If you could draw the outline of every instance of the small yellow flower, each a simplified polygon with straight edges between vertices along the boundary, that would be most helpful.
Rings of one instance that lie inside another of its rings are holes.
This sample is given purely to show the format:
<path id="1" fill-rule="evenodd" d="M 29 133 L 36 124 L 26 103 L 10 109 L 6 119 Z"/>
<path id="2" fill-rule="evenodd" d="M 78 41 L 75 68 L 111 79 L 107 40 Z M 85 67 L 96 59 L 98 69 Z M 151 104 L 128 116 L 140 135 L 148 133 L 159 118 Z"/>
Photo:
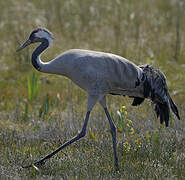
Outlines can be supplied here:
<path id="1" fill-rule="evenodd" d="M 131 125 L 127 123 L 126 125 L 129 129 L 130 126 Z"/>
<path id="2" fill-rule="evenodd" d="M 126 142 L 122 144 L 124 145 L 122 146 L 126 147 L 128 144 L 128 142 Z"/>
<path id="3" fill-rule="evenodd" d="M 131 145 L 127 146 L 127 152 L 130 152 L 130 146 Z"/>
<path id="4" fill-rule="evenodd" d="M 136 149 L 139 149 L 140 148 L 142 143 L 141 142 L 141 141 L 142 140 L 140 136 L 139 138 L 135 140 L 135 145 L 137 146 Z"/>
<path id="5" fill-rule="evenodd" d="M 135 132 L 133 128 L 130 129 L 130 133 L 132 136 Z"/>
<path id="6" fill-rule="evenodd" d="M 90 138 L 94 140 L 95 142 L 97 140 L 95 135 L 91 130 L 89 133 Z"/>
<path id="7" fill-rule="evenodd" d="M 52 114 L 52 112 L 50 112 L 44 116 L 46 120 L 47 119 L 50 118 Z"/>
<path id="8" fill-rule="evenodd" d="M 130 124 L 132 124 L 132 120 L 127 119 L 127 122 Z"/>
<path id="9" fill-rule="evenodd" d="M 129 152 L 131 148 L 130 144 L 128 142 L 124 142 L 126 143 L 123 143 L 123 145 L 125 149 L 126 152 Z"/>

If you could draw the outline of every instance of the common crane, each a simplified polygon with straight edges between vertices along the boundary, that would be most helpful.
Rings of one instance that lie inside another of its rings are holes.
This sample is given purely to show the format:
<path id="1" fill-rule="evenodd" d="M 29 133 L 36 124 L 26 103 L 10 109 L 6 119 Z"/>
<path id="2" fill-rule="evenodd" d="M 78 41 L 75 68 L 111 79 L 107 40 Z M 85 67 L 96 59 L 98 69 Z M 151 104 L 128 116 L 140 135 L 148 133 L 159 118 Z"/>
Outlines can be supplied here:
<path id="1" fill-rule="evenodd" d="M 116 128 L 112 120 L 106 105 L 106 96 L 107 94 L 127 96 L 134 98 L 132 105 L 135 106 L 139 105 L 143 102 L 145 98 L 149 98 L 155 105 L 155 110 L 157 117 L 160 116 L 160 121 L 161 123 L 165 122 L 165 125 L 168 126 L 170 107 L 179 120 L 180 119 L 177 107 L 175 105 L 168 92 L 165 75 L 158 69 L 149 65 L 144 65 L 138 66 L 126 59 L 117 55 L 101 52 L 79 49 L 71 49 L 61 54 L 52 60 L 45 63 L 41 61 L 40 56 L 43 51 L 50 46 L 53 40 L 53 35 L 47 30 L 42 28 L 38 28 L 32 31 L 27 41 L 16 50 L 18 51 L 28 46 L 33 43 L 42 42 L 34 51 L 32 55 L 32 65 L 40 72 L 56 74 L 68 77 L 70 79 L 76 84 L 88 93 L 87 107 L 87 111 L 82 129 L 78 134 L 49 154 L 33 164 L 23 167 L 28 167 L 40 165 L 67 146 L 85 136 L 90 113 L 97 101 L 103 107 L 109 122 L 111 130 L 113 146 L 115 168 L 119 170 L 117 150 L 116 133 Z"/>

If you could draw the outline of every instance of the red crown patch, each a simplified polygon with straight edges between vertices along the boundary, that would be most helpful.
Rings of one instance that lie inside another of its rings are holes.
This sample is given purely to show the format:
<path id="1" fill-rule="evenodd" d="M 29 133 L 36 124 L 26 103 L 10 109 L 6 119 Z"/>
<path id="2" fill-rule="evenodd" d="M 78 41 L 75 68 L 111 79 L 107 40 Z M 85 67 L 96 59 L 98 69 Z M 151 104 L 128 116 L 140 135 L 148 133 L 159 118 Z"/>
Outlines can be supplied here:
<path id="1" fill-rule="evenodd" d="M 39 28 L 37 28 L 33 31 L 37 31 L 35 32 L 39 31 Z"/>

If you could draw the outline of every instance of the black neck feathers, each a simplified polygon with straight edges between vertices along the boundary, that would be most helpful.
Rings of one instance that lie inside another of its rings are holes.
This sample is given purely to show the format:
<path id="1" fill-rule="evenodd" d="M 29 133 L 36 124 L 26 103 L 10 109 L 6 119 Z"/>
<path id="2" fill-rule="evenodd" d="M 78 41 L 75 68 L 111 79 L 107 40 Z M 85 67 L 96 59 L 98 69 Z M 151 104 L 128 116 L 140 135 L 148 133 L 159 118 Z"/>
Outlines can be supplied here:
<path id="1" fill-rule="evenodd" d="M 38 60 L 37 59 L 40 54 L 49 46 L 49 43 L 47 39 L 42 39 L 42 41 L 40 45 L 35 49 L 32 55 L 32 64 L 39 72 L 41 68 L 40 65 L 39 67 Z"/>

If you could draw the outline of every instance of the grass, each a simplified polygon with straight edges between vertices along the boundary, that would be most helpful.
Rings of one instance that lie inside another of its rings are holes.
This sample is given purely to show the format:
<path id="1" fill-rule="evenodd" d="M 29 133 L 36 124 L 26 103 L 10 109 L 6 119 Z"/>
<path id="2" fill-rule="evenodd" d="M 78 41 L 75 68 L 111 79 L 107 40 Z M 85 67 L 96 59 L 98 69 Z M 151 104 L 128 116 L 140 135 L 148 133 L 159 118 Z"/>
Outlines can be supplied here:
<path id="1" fill-rule="evenodd" d="M 8 0 L 0 2 L 1 11 L 0 16 L 0 60 L 1 64 L 0 73 L 0 179 L 134 179 L 185 179 L 185 154 L 184 150 L 185 144 L 185 96 L 184 92 L 185 84 L 184 78 L 185 40 L 185 23 L 184 2 L 180 0 L 168 0 L 134 1 L 93 0 L 79 1 L 57 0 L 53 1 L 45 0 L 39 1 Z M 71 48 L 80 48 L 111 52 L 125 57 L 137 64 L 143 64 L 147 63 L 159 67 L 167 77 L 169 90 L 180 111 L 181 121 L 177 121 L 172 114 L 170 118 L 170 127 L 166 128 L 160 125 L 154 114 L 153 107 L 147 100 L 141 107 L 132 107 L 130 99 L 126 97 L 108 96 L 108 106 L 117 128 L 118 151 L 120 168 L 119 174 L 114 171 L 112 143 L 109 125 L 103 111 L 100 106 L 96 105 L 90 117 L 86 137 L 62 151 L 46 162 L 46 164 L 38 169 L 32 168 L 26 170 L 20 167 L 35 161 L 47 154 L 72 137 L 81 129 L 86 111 L 86 93 L 64 77 L 39 73 L 34 70 L 30 61 L 31 54 L 36 45 L 24 50 L 20 53 L 15 52 L 16 48 L 26 39 L 32 29 L 39 26 L 46 27 L 54 34 L 55 40 L 53 46 L 44 53 L 42 57 L 43 61 L 48 61 L 60 53 Z"/>

